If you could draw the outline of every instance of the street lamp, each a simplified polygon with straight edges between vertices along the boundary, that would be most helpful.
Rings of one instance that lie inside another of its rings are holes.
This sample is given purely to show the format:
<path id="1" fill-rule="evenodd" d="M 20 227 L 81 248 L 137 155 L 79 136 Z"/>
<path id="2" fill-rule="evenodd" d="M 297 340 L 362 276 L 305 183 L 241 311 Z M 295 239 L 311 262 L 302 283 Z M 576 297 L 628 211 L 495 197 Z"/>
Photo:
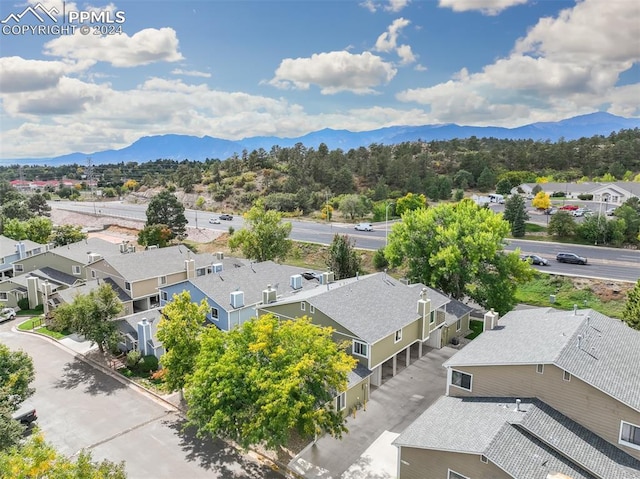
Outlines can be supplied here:
<path id="1" fill-rule="evenodd" d="M 388 210 L 391 205 L 393 205 L 393 202 L 390 202 L 386 204 L 385 211 L 385 246 L 387 246 L 388 242 Z"/>

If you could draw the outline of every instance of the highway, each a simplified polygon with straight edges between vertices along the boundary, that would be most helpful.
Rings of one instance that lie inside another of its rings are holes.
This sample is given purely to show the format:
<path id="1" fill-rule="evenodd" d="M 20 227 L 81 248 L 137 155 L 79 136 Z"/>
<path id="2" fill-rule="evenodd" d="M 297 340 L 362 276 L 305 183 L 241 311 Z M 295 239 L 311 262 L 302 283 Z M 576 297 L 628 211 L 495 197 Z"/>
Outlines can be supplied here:
<path id="1" fill-rule="evenodd" d="M 634 282 L 640 278 L 640 251 L 596 246 L 576 245 L 560 243 L 509 239 L 504 249 L 511 251 L 519 248 L 522 253 L 535 253 L 549 260 L 549 266 L 533 266 L 544 272 L 621 281 Z M 348 234 L 355 242 L 355 246 L 362 249 L 377 250 L 385 245 L 385 237 L 392 227 L 393 221 L 376 223 L 372 232 L 355 231 L 352 224 L 329 222 L 321 223 L 302 220 L 288 219 L 292 224 L 292 231 L 290 238 L 297 241 L 330 244 L 335 234 Z M 146 204 L 130 204 L 119 201 L 107 202 L 84 202 L 56 201 L 49 203 L 51 207 L 106 217 L 115 217 L 141 221 L 146 221 Z M 232 227 L 237 230 L 243 227 L 244 222 L 241 216 L 237 215 L 230 221 L 223 220 L 218 224 L 208 224 L 209 218 L 217 218 L 220 214 L 195 210 L 186 210 L 185 214 L 190 226 L 225 231 Z M 559 251 L 573 252 L 589 259 L 587 266 L 556 263 L 555 257 Z"/>

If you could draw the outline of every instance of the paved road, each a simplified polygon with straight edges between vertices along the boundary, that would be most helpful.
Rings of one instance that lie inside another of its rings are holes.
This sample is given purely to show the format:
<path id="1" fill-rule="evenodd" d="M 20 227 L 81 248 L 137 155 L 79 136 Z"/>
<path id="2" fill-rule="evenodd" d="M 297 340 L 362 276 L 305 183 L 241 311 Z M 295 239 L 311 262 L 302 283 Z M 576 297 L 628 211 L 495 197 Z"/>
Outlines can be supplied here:
<path id="1" fill-rule="evenodd" d="M 68 350 L 53 342 L 34 335 L 17 332 L 11 328 L 17 324 L 18 319 L 0 325 L 0 341 L 12 349 L 22 349 L 32 356 L 36 371 L 35 394 L 29 401 L 38 411 L 38 424 L 47 439 L 61 452 L 67 455 L 74 455 L 84 448 L 92 451 L 94 459 L 107 459 L 118 462 L 124 460 L 129 479 L 195 478 L 282 479 L 281 475 L 218 440 L 203 440 L 196 438 L 192 431 L 182 432 L 182 418 L 166 405 L 157 402 L 78 359 Z"/>
<path id="2" fill-rule="evenodd" d="M 613 248 L 520 240 L 509 240 L 506 250 L 518 248 L 524 253 L 536 253 L 551 260 L 552 266 L 538 269 L 545 272 L 633 282 L 640 278 L 640 251 Z M 358 248 L 377 250 L 385 245 L 385 238 L 393 222 L 374 224 L 374 232 L 356 232 L 352 224 L 320 223 L 309 221 L 291 220 L 292 226 L 291 238 L 295 240 L 325 244 L 330 244 L 335 234 L 349 234 L 354 240 Z M 96 213 L 107 216 L 135 219 L 143 221 L 146 219 L 146 206 L 116 202 L 98 203 Z M 209 224 L 207 220 L 219 214 L 199 212 L 195 210 L 187 210 L 185 214 L 191 226 L 205 227 L 225 232 L 231 226 L 237 230 L 243 226 L 243 219 L 237 215 L 230 221 L 221 221 L 221 224 Z M 555 263 L 555 255 L 561 251 L 571 251 L 588 258 L 589 262 L 588 266 L 583 266 Z M 82 203 L 64 201 L 50 203 L 53 208 L 62 208 L 85 213 L 94 214 L 94 205 L 89 202 Z"/>

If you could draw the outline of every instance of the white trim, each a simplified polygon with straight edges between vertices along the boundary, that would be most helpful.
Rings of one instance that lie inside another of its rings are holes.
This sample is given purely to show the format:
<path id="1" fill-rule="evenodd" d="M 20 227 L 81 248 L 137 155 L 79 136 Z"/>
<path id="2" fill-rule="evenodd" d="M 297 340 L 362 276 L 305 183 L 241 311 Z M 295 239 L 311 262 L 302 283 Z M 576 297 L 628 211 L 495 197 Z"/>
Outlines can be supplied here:
<path id="1" fill-rule="evenodd" d="M 369 358 L 369 352 L 370 348 L 368 343 L 358 340 L 354 339 L 352 342 L 352 354 L 360 357 Z M 356 350 L 356 344 L 364 346 L 365 349 L 366 347 L 366 354 L 357 353 Z"/>
<path id="2" fill-rule="evenodd" d="M 215 307 L 211 307 L 210 312 L 211 317 L 213 321 L 219 322 L 219 309 Z M 214 309 L 216 313 L 214 317 Z"/>
<path id="3" fill-rule="evenodd" d="M 168 292 L 166 291 L 161 291 L 161 299 L 164 301 L 168 301 Z"/>
<path id="4" fill-rule="evenodd" d="M 462 319 L 458 319 L 456 323 L 456 332 L 457 332 L 461 331 L 462 327 Z"/>
<path id="5" fill-rule="evenodd" d="M 96 270 L 92 269 L 91 270 L 91 278 L 94 279 L 97 277 L 97 273 Z"/>
<path id="6" fill-rule="evenodd" d="M 480 461 L 483 463 L 487 464 L 488 463 L 488 459 L 485 455 L 481 455 L 480 457 Z"/>
<path id="7" fill-rule="evenodd" d="M 130 291 L 132 290 L 132 286 L 131 282 L 125 282 L 124 284 L 124 288 L 126 291 Z"/>
<path id="8" fill-rule="evenodd" d="M 473 377 L 473 374 L 468 373 L 466 372 L 453 369 L 451 369 L 451 375 L 450 382 L 451 386 L 454 386 L 460 389 L 472 392 Z M 458 374 L 469 376 L 470 380 L 469 381 L 469 388 L 467 388 L 461 385 L 456 385 L 453 381 L 454 372 L 455 373 L 460 373 Z"/>
<path id="9" fill-rule="evenodd" d="M 310 304 L 309 311 L 309 313 L 315 313 L 315 309 L 314 305 Z"/>
<path id="10" fill-rule="evenodd" d="M 447 471 L 447 479 L 469 479 L 468 477 L 461 474 L 455 471 L 448 468 Z M 455 476 L 457 477 L 452 476 L 452 473 L 457 475 Z"/>
<path id="11" fill-rule="evenodd" d="M 81 273 L 81 267 L 77 265 L 73 265 L 72 268 L 72 274 L 75 275 L 80 275 Z"/>
<path id="12" fill-rule="evenodd" d="M 396 331 L 394 335 L 394 344 L 399 342 L 402 341 L 402 329 L 400 329 Z"/>
<path id="13" fill-rule="evenodd" d="M 563 373 L 563 381 L 569 382 L 570 380 L 571 382 L 571 373 L 567 372 L 569 371 L 564 370 Z"/>
<path id="14" fill-rule="evenodd" d="M 15 272 L 24 272 L 24 268 L 23 264 L 14 264 L 13 267 Z"/>
<path id="15" fill-rule="evenodd" d="M 544 372 L 544 364 L 537 364 L 536 367 L 536 372 L 539 374 L 543 374 Z"/>
<path id="16" fill-rule="evenodd" d="M 634 424 L 623 420 L 621 420 L 621 422 L 619 434 L 619 441 L 618 439 L 619 444 L 638 450 L 640 450 L 640 443 L 637 444 L 635 443 L 628 442 L 622 439 L 622 432 L 624 424 L 628 425 L 633 428 L 638 429 L 638 435 L 640 435 L 640 426 Z"/>
<path id="17" fill-rule="evenodd" d="M 306 304 L 303 300 L 301 303 L 300 301 L 300 305 L 301 311 L 306 311 Z"/>
<path id="18" fill-rule="evenodd" d="M 341 411 L 346 409 L 346 391 L 337 395 L 335 401 L 335 405 L 336 411 Z"/>
<path id="19" fill-rule="evenodd" d="M 166 285 L 167 283 L 167 276 L 165 275 L 158 277 L 158 285 L 161 286 Z"/>
<path id="20" fill-rule="evenodd" d="M 7 301 L 8 299 L 8 292 L 0 292 L 0 301 Z"/>

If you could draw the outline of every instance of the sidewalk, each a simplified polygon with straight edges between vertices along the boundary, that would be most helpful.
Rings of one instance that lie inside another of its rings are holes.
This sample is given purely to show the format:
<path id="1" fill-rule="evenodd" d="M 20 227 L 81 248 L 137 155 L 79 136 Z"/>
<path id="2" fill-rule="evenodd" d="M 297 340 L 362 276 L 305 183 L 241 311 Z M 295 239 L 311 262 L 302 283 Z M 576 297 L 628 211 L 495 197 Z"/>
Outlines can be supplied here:
<path id="1" fill-rule="evenodd" d="M 354 418 L 350 417 L 347 422 L 348 433 L 340 440 L 325 435 L 306 448 L 290 462 L 289 468 L 303 477 L 310 479 L 391 479 L 396 477 L 397 452 L 392 443 L 398 435 L 438 398 L 445 393 L 446 383 L 446 371 L 442 367 L 442 363 L 456 353 L 456 349 L 446 347 L 439 350 L 432 350 L 426 355 L 373 391 L 365 410 L 359 410 Z"/>

